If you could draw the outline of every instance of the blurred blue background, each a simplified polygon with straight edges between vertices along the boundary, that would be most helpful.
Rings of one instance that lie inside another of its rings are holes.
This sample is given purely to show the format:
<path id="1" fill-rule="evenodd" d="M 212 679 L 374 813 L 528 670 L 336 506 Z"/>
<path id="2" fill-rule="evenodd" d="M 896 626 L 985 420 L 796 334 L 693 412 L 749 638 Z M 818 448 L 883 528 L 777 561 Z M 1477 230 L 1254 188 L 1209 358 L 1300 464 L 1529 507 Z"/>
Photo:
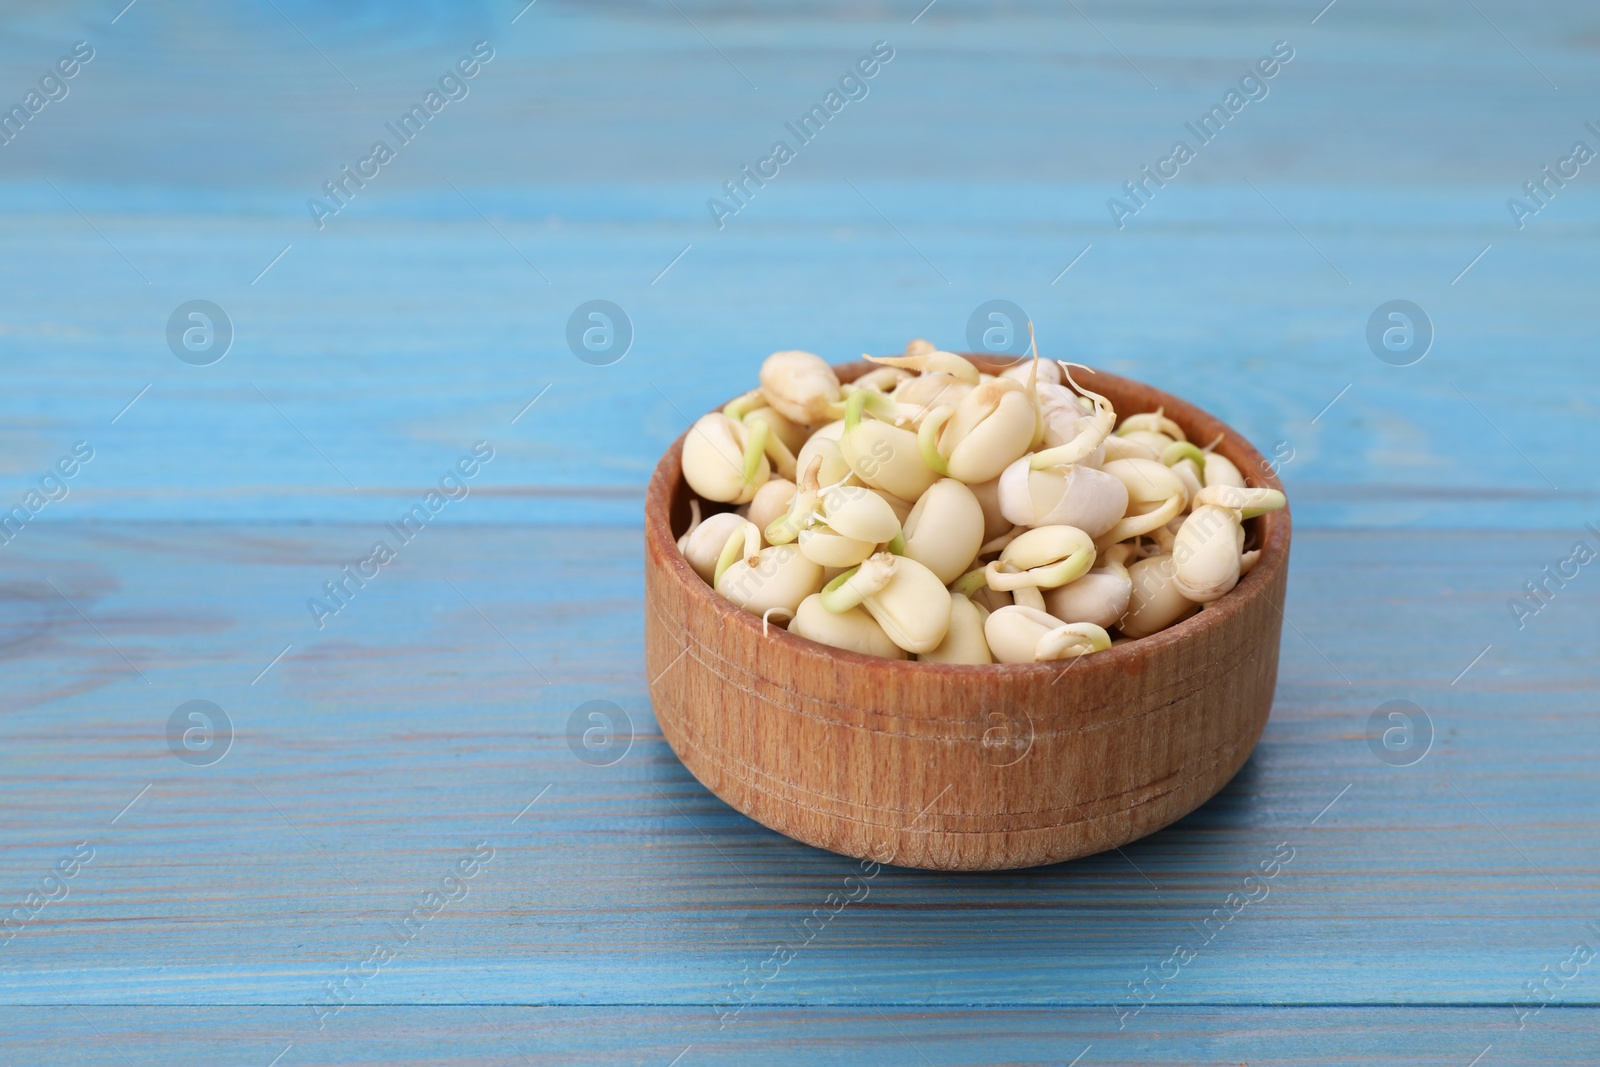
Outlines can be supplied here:
<path id="1" fill-rule="evenodd" d="M 217 8 L 140 0 L 116 20 L 96 6 L 12 5 L 0 50 L 11 101 L 81 39 L 96 55 L 0 154 L 5 225 L 0 465 L 19 486 L 78 438 L 98 451 L 64 511 L 78 518 L 370 519 L 385 513 L 471 441 L 491 438 L 502 452 L 479 502 L 456 521 L 637 521 L 639 486 L 685 419 L 746 385 L 767 351 L 800 346 L 837 360 L 897 349 L 913 335 L 964 348 L 969 316 L 985 300 L 1009 299 L 1035 320 L 1043 351 L 1128 372 L 1208 405 L 1271 454 L 1280 441 L 1294 456 L 1284 470 L 1301 522 L 1499 525 L 1577 519 L 1597 483 L 1584 449 L 1568 446 L 1596 412 L 1591 268 L 1597 203 L 1588 167 L 1519 231 L 1506 201 L 1591 133 L 1600 16 L 1576 3 L 1480 12 L 1471 5 L 1335 3 L 1323 16 L 1288 3 L 1068 5 L 936 3 L 913 24 L 903 5 L 536 4 L 517 18 L 516 5 L 256 3 Z M 321 230 L 306 203 L 371 147 L 477 41 L 490 41 L 495 58 Z M 1120 230 L 1106 203 L 1171 149 L 1278 41 L 1295 57 Z M 193 298 L 219 304 L 237 333 L 226 359 L 200 368 L 175 360 L 164 339 L 169 314 Z M 636 332 L 625 360 L 602 368 L 579 362 L 565 343 L 568 315 L 591 298 L 618 303 Z M 1380 362 L 1365 343 L 1369 315 L 1393 298 L 1420 305 L 1436 332 L 1425 360 L 1404 368 Z M 809 145 L 785 131 L 881 40 L 895 56 Z M 797 156 L 719 230 L 706 203 L 783 138 Z M 151 390 L 112 427 L 109 422 L 147 383 Z M 535 414 L 509 420 L 547 384 Z"/>

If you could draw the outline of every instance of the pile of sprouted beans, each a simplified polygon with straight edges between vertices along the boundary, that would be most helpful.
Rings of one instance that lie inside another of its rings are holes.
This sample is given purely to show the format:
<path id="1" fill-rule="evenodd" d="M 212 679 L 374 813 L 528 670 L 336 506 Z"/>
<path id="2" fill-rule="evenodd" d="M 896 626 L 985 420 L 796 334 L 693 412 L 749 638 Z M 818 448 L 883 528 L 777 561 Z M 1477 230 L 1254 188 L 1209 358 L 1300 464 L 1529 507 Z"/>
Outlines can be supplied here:
<path id="1" fill-rule="evenodd" d="M 690 527 L 677 544 L 694 570 L 727 600 L 806 639 L 868 655 L 958 664 L 1023 663 L 1069 659 L 1156 633 L 1225 596 L 1259 559 L 1259 549 L 1246 551 L 1243 520 L 1287 504 L 1279 490 L 1249 487 L 1235 464 L 1213 451 L 1219 440 L 1197 445 L 1162 410 L 1119 417 L 1108 400 L 1072 380 L 1073 364 L 1027 359 L 993 375 L 958 355 L 914 339 L 900 357 L 868 357 L 878 367 L 845 385 L 822 358 L 804 351 L 775 352 L 761 365 L 760 386 L 696 421 L 682 447 L 682 470 L 692 492 Z M 710 515 L 701 501 L 736 506 Z"/>

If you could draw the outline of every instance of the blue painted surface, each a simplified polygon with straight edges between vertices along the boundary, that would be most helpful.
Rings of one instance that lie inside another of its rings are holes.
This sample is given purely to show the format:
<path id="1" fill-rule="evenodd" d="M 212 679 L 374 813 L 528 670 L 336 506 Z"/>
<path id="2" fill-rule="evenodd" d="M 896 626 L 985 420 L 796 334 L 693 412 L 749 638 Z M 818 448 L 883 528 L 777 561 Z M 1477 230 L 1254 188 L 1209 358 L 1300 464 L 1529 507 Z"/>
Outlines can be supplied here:
<path id="1" fill-rule="evenodd" d="M 1582 941 L 1597 946 L 1597 577 L 1586 567 L 1521 627 L 1507 604 L 1599 523 L 1595 162 L 1517 229 L 1505 202 L 1595 124 L 1600 15 L 1583 6 L 1297 4 L 989 5 L 858 5 L 566 4 L 205 7 L 141 0 L 130 8 L 14 9 L 0 15 L 0 102 L 15 100 L 81 38 L 96 55 L 0 154 L 0 507 L 16 503 L 79 440 L 95 455 L 0 554 L 0 906 L 18 907 L 80 840 L 95 857 L 0 950 L 0 1062 L 102 1062 L 282 1062 L 563 1062 L 1068 1063 L 1173 1062 L 1591 1062 L 1600 1034 L 1594 964 L 1558 985 L 1552 1006 L 1519 1022 L 1516 1005 Z M 1029 311 L 1045 351 L 1131 374 L 1202 403 L 1285 463 L 1297 535 L 1277 706 L 1256 757 L 1214 803 L 1120 855 L 989 877 L 888 871 L 726 1026 L 740 987 L 854 865 L 788 841 L 727 810 L 688 776 L 659 737 L 642 676 L 639 506 L 653 461 L 694 415 L 748 384 L 766 351 L 798 345 L 843 361 L 921 335 L 961 348 L 972 308 L 999 297 Z M 479 440 L 495 448 L 470 490 L 320 630 L 304 603 Z M 719 231 L 704 204 L 880 39 L 896 50 L 869 88 Z M 304 203 L 480 39 L 495 59 L 320 232 Z M 1280 39 L 1296 54 L 1257 99 L 1119 231 L 1105 203 Z M 480 840 L 495 857 L 322 1031 L 311 1006 Z M 1164 962 L 1282 841 L 1295 859 L 1135 1016 L 1128 986 Z M 1363 336 L 1374 307 L 1399 297 L 1423 306 L 1437 333 L 1426 359 L 1400 368 L 1376 359 Z M 192 298 L 220 303 L 238 331 L 226 359 L 192 367 L 167 349 L 167 316 Z M 614 701 L 633 721 L 633 748 L 614 767 L 587 767 L 568 749 L 568 716 L 590 699 Z M 568 314 L 594 297 L 625 307 L 636 339 L 621 363 L 591 367 L 566 347 Z M 192 698 L 223 706 L 237 736 L 214 767 L 184 766 L 167 749 L 168 715 Z M 1414 767 L 1387 766 L 1368 747 L 1373 709 L 1400 698 L 1426 709 L 1434 745 Z"/>

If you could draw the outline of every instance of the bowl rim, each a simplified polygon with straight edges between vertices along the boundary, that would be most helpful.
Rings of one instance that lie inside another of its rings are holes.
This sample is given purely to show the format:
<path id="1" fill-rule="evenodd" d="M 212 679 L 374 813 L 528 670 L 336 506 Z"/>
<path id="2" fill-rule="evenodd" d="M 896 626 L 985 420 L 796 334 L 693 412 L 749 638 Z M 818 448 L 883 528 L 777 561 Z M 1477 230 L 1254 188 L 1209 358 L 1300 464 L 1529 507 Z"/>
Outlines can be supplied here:
<path id="1" fill-rule="evenodd" d="M 692 603 L 723 616 L 724 625 L 742 626 L 753 639 L 778 642 L 778 647 L 834 666 L 897 672 L 924 679 L 976 680 L 982 678 L 1025 681 L 1084 665 L 1094 672 L 1126 669 L 1149 655 L 1173 650 L 1208 628 L 1226 625 L 1250 609 L 1253 601 L 1266 596 L 1286 568 L 1292 522 L 1289 507 L 1255 517 L 1262 556 L 1233 589 L 1208 607 L 1150 636 L 1120 641 L 1111 648 L 1067 661 L 1054 660 L 1025 664 L 953 664 L 872 656 L 815 642 L 789 632 L 783 625 L 771 625 L 720 595 L 694 571 L 680 551 L 671 528 L 671 504 L 675 490 L 689 491 L 681 472 L 681 451 L 689 429 L 685 429 L 660 458 L 647 487 L 644 511 L 647 560 L 653 552 L 662 562 L 662 570 L 684 588 Z M 1074 363 L 1075 377 L 1089 385 L 1097 377 L 1117 388 L 1125 385 L 1150 391 L 1165 414 L 1189 432 L 1192 425 L 1210 423 L 1225 436 L 1216 449 L 1236 464 L 1249 486 L 1282 490 L 1282 484 L 1260 453 L 1241 433 L 1200 407 L 1139 380 L 1096 369 L 1081 370 Z M 1004 370 L 1022 361 L 1018 358 L 959 353 L 986 371 Z M 832 365 L 841 382 L 849 382 L 877 366 L 864 360 Z"/>

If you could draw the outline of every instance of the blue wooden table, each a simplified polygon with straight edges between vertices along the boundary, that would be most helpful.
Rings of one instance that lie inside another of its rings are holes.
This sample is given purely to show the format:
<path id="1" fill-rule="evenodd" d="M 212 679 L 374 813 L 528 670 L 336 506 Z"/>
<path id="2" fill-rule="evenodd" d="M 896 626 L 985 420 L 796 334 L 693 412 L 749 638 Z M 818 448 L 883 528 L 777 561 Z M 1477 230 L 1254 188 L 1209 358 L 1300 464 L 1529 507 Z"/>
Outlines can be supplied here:
<path id="1" fill-rule="evenodd" d="M 0 908 L 0 1064 L 1045 1064 L 1591 1064 L 1600 1050 L 1600 666 L 1596 327 L 1600 11 L 1579 3 L 1144 3 L 627 4 L 92 1 L 0 14 L 0 469 Z M 1043 351 L 1141 377 L 1216 411 L 1278 460 L 1297 518 L 1278 701 L 1255 757 L 1221 796 L 1172 828 L 1118 852 L 1055 867 L 982 876 L 882 869 L 863 898 L 818 928 L 803 924 L 857 865 L 769 833 L 712 798 L 673 758 L 651 713 L 642 666 L 641 490 L 655 459 L 695 414 L 747 385 L 767 351 L 799 346 L 841 361 L 923 337 L 965 348 L 976 309 L 1008 300 L 1036 322 Z M 614 704 L 615 745 L 598 757 L 578 743 L 586 701 Z M 394 554 L 362 583 L 347 579 L 382 539 Z"/>

